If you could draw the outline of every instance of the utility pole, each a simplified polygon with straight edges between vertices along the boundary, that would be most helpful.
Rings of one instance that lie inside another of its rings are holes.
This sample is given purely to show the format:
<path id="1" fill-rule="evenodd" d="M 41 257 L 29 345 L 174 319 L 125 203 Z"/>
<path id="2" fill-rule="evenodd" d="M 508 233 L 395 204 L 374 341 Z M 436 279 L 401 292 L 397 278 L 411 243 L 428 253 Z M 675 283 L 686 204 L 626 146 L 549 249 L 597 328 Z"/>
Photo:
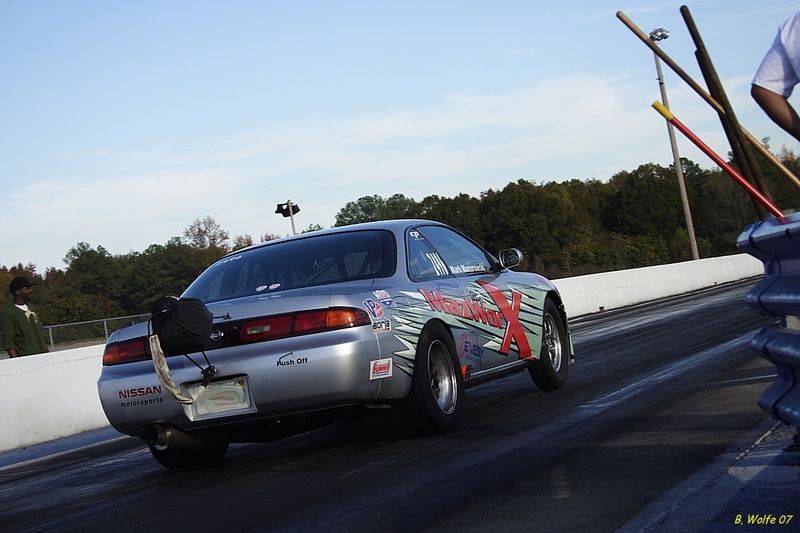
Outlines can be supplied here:
<path id="1" fill-rule="evenodd" d="M 673 156 L 674 164 L 678 180 L 682 203 L 693 259 L 698 260 L 699 256 L 688 198 L 680 158 L 673 126 L 668 120 L 667 127 Z M 669 110 L 669 106 L 665 84 L 660 61 L 658 55 L 654 54 L 657 76 L 663 105 Z M 669 32 L 663 28 L 657 28 L 650 32 L 649 36 L 651 40 L 657 42 L 669 38 Z"/>

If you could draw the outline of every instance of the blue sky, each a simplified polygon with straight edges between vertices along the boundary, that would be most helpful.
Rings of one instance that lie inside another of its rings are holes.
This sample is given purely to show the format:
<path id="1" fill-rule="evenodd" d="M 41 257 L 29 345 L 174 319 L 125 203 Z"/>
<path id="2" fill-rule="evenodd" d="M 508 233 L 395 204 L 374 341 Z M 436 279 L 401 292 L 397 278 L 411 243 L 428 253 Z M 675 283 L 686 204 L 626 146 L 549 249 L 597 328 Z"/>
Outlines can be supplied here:
<path id="1" fill-rule="evenodd" d="M 577 178 L 602 180 L 646 162 L 672 163 L 665 122 L 649 105 L 659 97 L 652 54 L 614 15 L 620 9 L 645 31 L 665 26 L 672 35 L 661 47 L 698 81 L 702 80 L 693 55 L 694 47 L 679 12 L 680 2 L 583 1 L 569 2 L 405 2 L 135 1 L 52 1 L 0 0 L 0 225 L 4 230 L 0 264 L 34 263 L 42 273 L 47 266 L 64 267 L 63 256 L 80 240 L 121 255 L 179 235 L 195 218 L 211 215 L 231 234 L 290 233 L 289 221 L 274 214 L 275 204 L 290 199 L 302 207 L 295 221 L 299 231 L 312 223 L 330 227 L 339 208 L 361 196 L 402 194 L 420 200 L 429 195 L 477 194 L 521 178 L 539 182 Z M 780 23 L 798 10 L 793 1 L 716 1 L 687 2 L 741 122 L 758 138 L 770 137 L 773 149 L 799 147 L 764 116 L 749 97 L 749 84 Z M 677 116 L 721 154 L 729 151 L 718 121 L 705 103 L 665 67 L 671 107 Z M 680 154 L 710 168 L 713 163 L 680 137 Z"/>

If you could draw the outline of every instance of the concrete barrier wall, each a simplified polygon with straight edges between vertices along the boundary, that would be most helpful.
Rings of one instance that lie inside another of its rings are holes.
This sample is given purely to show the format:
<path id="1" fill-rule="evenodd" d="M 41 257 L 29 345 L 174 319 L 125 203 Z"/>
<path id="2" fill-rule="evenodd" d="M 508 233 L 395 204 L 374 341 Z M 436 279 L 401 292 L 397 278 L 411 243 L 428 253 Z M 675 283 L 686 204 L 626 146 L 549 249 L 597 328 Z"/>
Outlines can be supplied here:
<path id="1" fill-rule="evenodd" d="M 109 425 L 99 401 L 96 382 L 101 370 L 103 345 L 98 345 L 11 359 L 0 360 L 0 452 L 47 441 Z"/>
<path id="2" fill-rule="evenodd" d="M 0 361 L 0 452 L 47 441 L 107 426 L 108 422 L 99 402 L 96 385 L 101 368 L 103 345 L 98 345 Z M 737 255 L 651 267 L 554 280 L 561 293 L 570 317 L 622 307 L 714 286 L 718 284 L 763 274 L 763 264 L 748 254 Z"/>
<path id="3" fill-rule="evenodd" d="M 760 275 L 764 273 L 763 264 L 757 258 L 744 254 L 733 255 L 664 265 L 617 271 L 553 280 L 562 296 L 568 315 L 573 317 L 650 301 L 714 286 L 718 284 Z"/>

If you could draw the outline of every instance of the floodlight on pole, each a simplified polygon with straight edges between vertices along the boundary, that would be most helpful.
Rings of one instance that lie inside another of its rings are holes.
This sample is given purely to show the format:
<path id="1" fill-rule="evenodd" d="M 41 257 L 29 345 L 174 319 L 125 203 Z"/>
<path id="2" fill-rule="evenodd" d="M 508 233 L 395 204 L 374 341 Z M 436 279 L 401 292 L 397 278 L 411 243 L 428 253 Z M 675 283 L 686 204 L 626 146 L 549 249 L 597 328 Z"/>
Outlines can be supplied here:
<path id="1" fill-rule="evenodd" d="M 291 219 L 292 234 L 296 235 L 295 225 L 294 222 L 293 215 L 300 211 L 299 205 L 295 204 L 290 200 L 285 203 L 278 203 L 276 209 L 275 214 L 281 214 L 285 218 L 287 217 Z"/>
<path id="2" fill-rule="evenodd" d="M 699 256 L 693 224 L 680 158 L 673 126 L 668 120 L 667 125 L 670 142 L 673 155 L 674 165 L 678 180 L 683 209 L 685 217 L 686 225 L 693 259 L 698 260 Z M 658 56 L 654 51 L 654 56 L 658 80 L 662 101 L 665 108 L 669 109 L 669 106 L 665 84 L 660 61 Z M 669 37 L 669 31 L 663 28 L 657 28 L 650 32 L 649 37 L 652 41 L 656 42 L 664 40 Z"/>

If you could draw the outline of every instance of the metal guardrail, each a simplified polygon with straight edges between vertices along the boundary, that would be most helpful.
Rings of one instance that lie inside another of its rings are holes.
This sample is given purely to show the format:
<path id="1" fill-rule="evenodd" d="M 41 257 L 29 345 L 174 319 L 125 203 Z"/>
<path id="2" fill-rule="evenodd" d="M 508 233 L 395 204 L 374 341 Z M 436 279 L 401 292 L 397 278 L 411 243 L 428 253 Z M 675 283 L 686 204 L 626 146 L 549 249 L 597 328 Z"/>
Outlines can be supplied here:
<path id="1" fill-rule="evenodd" d="M 123 327 L 148 320 L 150 314 L 142 314 L 119 317 L 45 326 L 44 327 L 51 351 L 58 349 L 72 348 L 80 345 L 105 342 L 110 333 Z"/>
<path id="2" fill-rule="evenodd" d="M 782 318 L 781 324 L 763 327 L 751 341 L 751 346 L 777 367 L 776 381 L 760 396 L 759 403 L 762 409 L 776 418 L 800 428 L 800 212 L 787 217 L 785 224 L 771 218 L 760 221 L 746 228 L 738 239 L 737 246 L 764 263 L 765 277 L 745 298 L 747 303 L 765 314 Z"/>

